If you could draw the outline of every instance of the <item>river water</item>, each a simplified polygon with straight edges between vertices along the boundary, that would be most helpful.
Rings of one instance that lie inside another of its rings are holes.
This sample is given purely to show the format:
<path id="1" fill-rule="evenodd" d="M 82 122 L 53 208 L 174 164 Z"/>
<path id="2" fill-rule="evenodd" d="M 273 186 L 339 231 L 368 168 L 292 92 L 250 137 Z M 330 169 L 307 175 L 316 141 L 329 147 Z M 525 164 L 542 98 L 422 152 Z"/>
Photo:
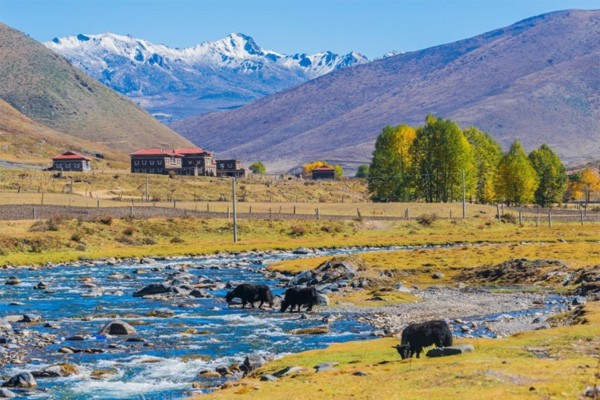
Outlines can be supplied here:
<path id="1" fill-rule="evenodd" d="M 299 314 L 282 314 L 277 311 L 251 311 L 228 307 L 222 299 L 226 290 L 209 291 L 216 298 L 153 300 L 132 297 L 134 292 L 151 283 L 162 282 L 175 272 L 177 265 L 192 264 L 187 270 L 191 274 L 213 280 L 267 284 L 273 288 L 278 282 L 266 280 L 259 270 L 272 261 L 307 256 L 285 252 L 266 255 L 211 256 L 160 261 L 145 265 L 127 263 L 114 266 L 102 265 L 91 267 L 55 267 L 37 271 L 21 270 L 0 271 L 0 284 L 10 276 L 16 276 L 23 282 L 16 286 L 1 285 L 0 317 L 33 313 L 42 316 L 42 323 L 32 324 L 13 323 L 13 329 L 25 329 L 52 334 L 65 339 L 76 335 L 89 336 L 85 341 L 64 340 L 57 344 L 31 351 L 29 357 L 37 360 L 25 365 L 7 365 L 0 368 L 0 376 L 12 376 L 21 371 L 35 371 L 58 362 L 67 362 L 78 366 L 80 373 L 66 378 L 38 378 L 39 391 L 22 398 L 79 399 L 173 399 L 187 397 L 192 391 L 192 381 L 214 386 L 223 380 L 197 377 L 199 371 L 242 362 L 246 354 L 280 355 L 325 347 L 330 344 L 370 338 L 373 327 L 345 318 L 329 324 L 331 332 L 323 335 L 296 335 L 288 332 L 294 329 L 314 327 L 323 325 L 319 318 L 301 319 Z M 126 343 L 126 337 L 108 338 L 97 334 L 104 324 L 115 318 L 109 314 L 117 314 L 133 325 L 146 343 Z M 381 249 L 346 249 L 317 251 L 315 256 L 343 254 L 368 251 L 401 249 L 397 247 Z M 104 291 L 101 297 L 81 297 L 91 289 L 81 286 L 87 276 Z M 102 354 L 77 353 L 61 355 L 58 351 L 63 345 L 81 349 L 102 349 Z M 147 316 L 151 311 L 167 307 L 175 316 L 164 318 Z M 110 370 L 116 373 L 97 380 L 91 376 L 94 370 Z M 53 294 L 32 288 L 40 281 L 47 282 Z M 133 279 L 112 280 L 107 277 L 116 272 L 128 275 Z M 60 329 L 44 328 L 46 322 L 58 323 Z M 193 334 L 185 332 L 190 327 L 202 332 Z M 0 350 L 11 351 L 9 345 L 0 345 Z M 283 288 L 274 288 L 274 294 L 282 294 Z M 134 273 L 141 268 L 148 273 Z"/>

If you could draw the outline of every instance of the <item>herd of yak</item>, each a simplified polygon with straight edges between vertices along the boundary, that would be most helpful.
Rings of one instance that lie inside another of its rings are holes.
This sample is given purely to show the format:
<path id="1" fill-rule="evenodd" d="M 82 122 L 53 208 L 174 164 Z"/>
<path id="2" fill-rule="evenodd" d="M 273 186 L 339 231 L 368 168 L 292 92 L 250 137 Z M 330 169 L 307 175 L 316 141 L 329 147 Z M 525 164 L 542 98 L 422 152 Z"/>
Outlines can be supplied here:
<path id="1" fill-rule="evenodd" d="M 443 319 L 416 324 L 408 325 L 402 332 L 400 345 L 395 346 L 402 359 L 411 358 L 414 354 L 418 358 L 425 347 L 433 346 L 442 347 L 452 346 L 453 341 L 451 329 Z M 241 284 L 226 294 L 226 300 L 230 305 L 235 297 L 242 301 L 242 310 L 249 304 L 254 308 L 256 302 L 260 302 L 259 309 L 266 303 L 273 307 L 275 298 L 269 287 L 265 285 L 247 284 Z M 295 307 L 299 313 L 302 306 L 307 307 L 305 311 L 311 311 L 314 305 L 318 304 L 319 299 L 317 290 L 313 287 L 291 287 L 286 290 L 280 309 L 283 313 L 289 308 L 292 313 Z"/>

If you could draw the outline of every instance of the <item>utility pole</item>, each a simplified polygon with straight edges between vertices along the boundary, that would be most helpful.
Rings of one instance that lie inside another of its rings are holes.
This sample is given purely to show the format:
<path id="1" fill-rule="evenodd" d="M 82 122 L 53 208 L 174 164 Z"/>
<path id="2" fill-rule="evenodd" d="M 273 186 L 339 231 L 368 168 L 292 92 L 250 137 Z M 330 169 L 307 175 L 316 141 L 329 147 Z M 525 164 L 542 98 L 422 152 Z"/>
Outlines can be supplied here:
<path id="1" fill-rule="evenodd" d="M 465 176 L 465 172 L 466 171 L 462 170 L 462 185 L 463 197 L 462 202 L 463 200 L 463 206 L 462 210 L 463 212 L 463 219 L 466 218 L 466 189 Z"/>
<path id="2" fill-rule="evenodd" d="M 237 222 L 236 201 L 236 179 L 234 176 L 232 179 L 232 186 L 233 216 L 233 243 L 237 243 L 238 238 L 237 231 Z"/>
<path id="3" fill-rule="evenodd" d="M 149 179 L 147 174 L 146 176 L 145 193 L 145 201 L 148 202 L 149 200 Z"/>

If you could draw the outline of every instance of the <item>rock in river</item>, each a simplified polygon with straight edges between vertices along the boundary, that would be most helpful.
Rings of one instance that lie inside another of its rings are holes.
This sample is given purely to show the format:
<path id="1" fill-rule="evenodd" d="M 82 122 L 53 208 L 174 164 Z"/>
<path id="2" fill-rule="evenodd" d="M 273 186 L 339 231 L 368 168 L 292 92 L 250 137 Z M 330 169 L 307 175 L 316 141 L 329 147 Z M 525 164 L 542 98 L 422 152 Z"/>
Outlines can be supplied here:
<path id="1" fill-rule="evenodd" d="M 27 372 L 23 372 L 10 378 L 7 382 L 2 385 L 3 387 L 26 388 L 33 388 L 37 387 L 37 383 L 35 379 L 31 373 Z"/>
<path id="2" fill-rule="evenodd" d="M 113 320 L 105 325 L 99 332 L 99 334 L 106 335 L 130 335 L 137 334 L 137 331 L 129 324 L 123 321 L 119 320 Z"/>
<path id="3" fill-rule="evenodd" d="M 4 388 L 0 388 L 0 398 L 14 398 L 17 396 L 13 392 L 9 390 Z"/>
<path id="4" fill-rule="evenodd" d="M 142 297 L 148 295 L 162 294 L 172 292 L 172 286 L 168 284 L 164 283 L 153 283 L 137 291 L 132 295 L 135 297 Z"/>
<path id="5" fill-rule="evenodd" d="M 256 354 L 250 354 L 252 355 L 247 355 L 243 363 L 243 367 L 244 366 L 246 371 L 249 372 L 254 370 L 266 364 L 266 360 L 261 356 Z"/>

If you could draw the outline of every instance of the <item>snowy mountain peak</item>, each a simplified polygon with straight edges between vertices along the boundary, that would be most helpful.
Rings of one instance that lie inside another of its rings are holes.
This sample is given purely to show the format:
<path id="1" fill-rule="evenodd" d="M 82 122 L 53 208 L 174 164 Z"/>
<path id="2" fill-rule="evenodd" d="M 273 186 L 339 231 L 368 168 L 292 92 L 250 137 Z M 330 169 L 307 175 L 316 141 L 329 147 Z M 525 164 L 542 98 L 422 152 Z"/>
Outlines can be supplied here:
<path id="1" fill-rule="evenodd" d="M 253 38 L 242 33 L 232 33 L 220 40 L 208 41 L 186 48 L 174 48 L 125 35 L 107 32 L 99 34 L 78 34 L 51 40 L 43 45 L 69 59 L 73 64 L 110 87 L 132 98 L 151 112 L 170 115 L 172 120 L 226 108 L 236 107 L 258 98 L 318 77 L 338 69 L 369 62 L 366 57 L 356 52 L 340 55 L 327 51 L 314 54 L 302 54 L 287 55 L 260 47 Z"/>

